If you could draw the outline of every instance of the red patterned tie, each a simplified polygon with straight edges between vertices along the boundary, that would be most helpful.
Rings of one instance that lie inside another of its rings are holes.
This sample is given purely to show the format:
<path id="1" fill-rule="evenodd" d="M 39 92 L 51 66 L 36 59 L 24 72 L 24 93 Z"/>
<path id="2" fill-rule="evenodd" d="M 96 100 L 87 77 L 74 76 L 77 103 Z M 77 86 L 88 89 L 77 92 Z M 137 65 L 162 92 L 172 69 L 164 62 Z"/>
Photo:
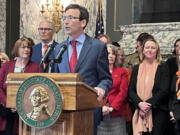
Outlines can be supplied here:
<path id="1" fill-rule="evenodd" d="M 77 56 L 76 45 L 76 41 L 71 41 L 71 44 L 73 49 L 72 54 L 70 60 L 70 69 L 73 74 L 74 72 L 74 70 L 76 66 L 77 62 Z"/>
<path id="2" fill-rule="evenodd" d="M 44 44 L 44 48 L 43 55 L 44 56 L 48 48 L 48 45 L 46 44 Z M 45 69 L 46 68 L 46 64 L 44 62 L 43 64 L 43 68 Z"/>

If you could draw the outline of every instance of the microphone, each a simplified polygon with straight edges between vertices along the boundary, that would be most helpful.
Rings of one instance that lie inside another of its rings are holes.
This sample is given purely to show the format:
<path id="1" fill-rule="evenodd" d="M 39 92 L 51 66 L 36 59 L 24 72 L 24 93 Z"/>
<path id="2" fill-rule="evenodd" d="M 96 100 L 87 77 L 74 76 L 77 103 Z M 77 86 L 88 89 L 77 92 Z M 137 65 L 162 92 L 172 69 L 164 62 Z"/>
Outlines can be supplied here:
<path id="1" fill-rule="evenodd" d="M 57 63 L 60 63 L 62 59 L 62 56 L 66 49 L 67 49 L 67 45 L 63 45 L 63 47 L 62 45 L 54 61 Z"/>
<path id="2" fill-rule="evenodd" d="M 41 64 L 43 62 L 47 62 L 47 59 L 50 54 L 54 48 L 55 47 L 52 43 L 51 45 L 49 45 L 47 50 L 42 59 L 41 60 Z"/>

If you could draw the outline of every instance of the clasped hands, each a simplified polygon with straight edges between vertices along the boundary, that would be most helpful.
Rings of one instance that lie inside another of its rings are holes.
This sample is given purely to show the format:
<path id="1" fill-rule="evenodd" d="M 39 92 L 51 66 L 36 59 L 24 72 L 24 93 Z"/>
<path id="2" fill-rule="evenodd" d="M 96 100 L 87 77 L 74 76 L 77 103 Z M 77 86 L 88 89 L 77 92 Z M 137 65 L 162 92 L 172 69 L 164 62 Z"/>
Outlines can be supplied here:
<path id="1" fill-rule="evenodd" d="M 147 113 L 151 110 L 151 104 L 144 101 L 145 102 L 140 102 L 138 105 L 140 109 L 139 112 L 140 117 L 143 119 L 145 118 Z"/>
<path id="2" fill-rule="evenodd" d="M 114 110 L 112 107 L 107 106 L 103 106 L 102 109 L 103 115 L 106 115 L 110 113 Z"/>

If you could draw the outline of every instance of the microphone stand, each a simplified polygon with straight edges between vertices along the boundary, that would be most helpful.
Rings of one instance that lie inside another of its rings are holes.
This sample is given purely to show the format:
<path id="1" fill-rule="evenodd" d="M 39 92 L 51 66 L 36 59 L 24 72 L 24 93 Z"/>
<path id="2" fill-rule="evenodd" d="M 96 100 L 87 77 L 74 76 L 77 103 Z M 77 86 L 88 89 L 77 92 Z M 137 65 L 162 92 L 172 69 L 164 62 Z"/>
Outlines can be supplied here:
<path id="1" fill-rule="evenodd" d="M 64 52 L 67 48 L 67 47 L 68 46 L 65 45 L 61 46 L 61 47 L 58 54 L 57 55 L 55 59 L 48 59 L 47 64 L 48 62 L 49 68 L 48 69 L 48 73 L 51 73 L 52 71 L 52 67 L 54 64 L 55 63 L 61 63 L 62 57 L 62 56 Z M 60 72 L 60 71 L 59 70 L 59 72 Z"/>
<path id="2" fill-rule="evenodd" d="M 41 69 L 43 70 L 44 73 L 44 69 L 45 70 L 43 66 L 43 62 L 41 61 L 39 65 L 39 72 L 42 72 Z"/>
<path id="3" fill-rule="evenodd" d="M 52 67 L 54 64 L 54 59 L 50 59 L 48 63 L 48 68 L 49 66 L 48 71 L 48 73 L 52 73 Z"/>
<path id="4" fill-rule="evenodd" d="M 50 59 L 48 63 L 49 68 L 48 69 L 48 73 L 52 73 L 52 68 L 55 63 L 61 63 L 62 58 L 58 59 L 59 60 L 55 59 Z"/>

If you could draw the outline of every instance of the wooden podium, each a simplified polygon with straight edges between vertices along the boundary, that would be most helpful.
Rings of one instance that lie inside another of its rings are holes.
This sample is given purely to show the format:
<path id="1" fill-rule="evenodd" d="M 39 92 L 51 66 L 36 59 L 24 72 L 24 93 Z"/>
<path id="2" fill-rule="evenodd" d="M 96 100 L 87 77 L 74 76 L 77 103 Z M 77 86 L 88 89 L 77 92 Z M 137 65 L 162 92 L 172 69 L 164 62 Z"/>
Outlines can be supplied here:
<path id="1" fill-rule="evenodd" d="M 37 128 L 31 127 L 27 125 L 19 118 L 19 135 L 93 135 L 93 113 L 94 108 L 99 107 L 103 105 L 103 103 L 97 101 L 96 90 L 92 88 L 86 84 L 82 82 L 81 83 L 81 78 L 80 74 L 70 74 L 50 73 L 10 73 L 7 78 L 7 107 L 11 108 L 15 108 L 16 106 L 16 95 L 19 87 L 23 82 L 25 80 L 33 76 L 44 76 L 48 78 L 53 79 L 60 88 L 60 91 L 63 97 L 63 110 L 59 118 L 54 125 L 51 126 L 46 128 Z"/>

